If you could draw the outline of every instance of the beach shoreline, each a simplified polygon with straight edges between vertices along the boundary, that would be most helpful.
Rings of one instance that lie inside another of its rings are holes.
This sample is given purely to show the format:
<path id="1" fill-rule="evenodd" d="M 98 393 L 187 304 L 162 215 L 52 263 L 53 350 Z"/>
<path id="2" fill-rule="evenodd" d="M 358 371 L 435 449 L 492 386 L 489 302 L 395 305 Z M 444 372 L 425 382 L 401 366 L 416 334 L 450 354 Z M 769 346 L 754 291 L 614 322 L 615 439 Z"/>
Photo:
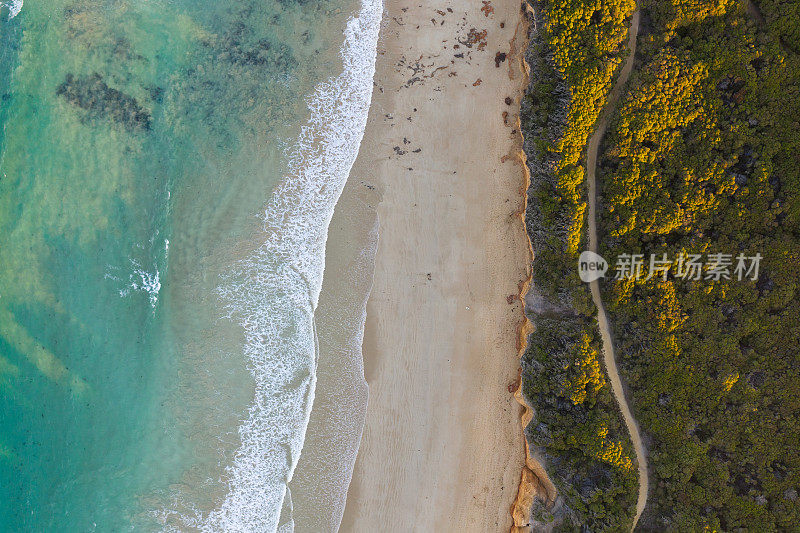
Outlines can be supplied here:
<path id="1" fill-rule="evenodd" d="M 363 339 L 364 374 L 370 390 L 366 420 L 340 531 L 364 531 L 383 523 L 407 531 L 507 531 L 527 523 L 527 510 L 517 494 L 531 496 L 541 489 L 530 470 L 521 424 L 524 408 L 518 401 L 519 354 L 525 340 L 524 292 L 530 277 L 530 244 L 522 221 L 526 200 L 526 175 L 518 113 L 527 78 L 523 58 L 528 30 L 518 2 L 483 2 L 464 10 L 453 3 L 387 1 L 381 30 L 372 105 L 363 142 L 344 195 L 363 188 L 379 198 L 375 209 L 380 228 Z M 329 249 L 333 254 L 339 237 L 330 236 Z M 364 219 L 361 231 L 374 226 Z M 531 484 L 520 491 L 520 480 Z"/>

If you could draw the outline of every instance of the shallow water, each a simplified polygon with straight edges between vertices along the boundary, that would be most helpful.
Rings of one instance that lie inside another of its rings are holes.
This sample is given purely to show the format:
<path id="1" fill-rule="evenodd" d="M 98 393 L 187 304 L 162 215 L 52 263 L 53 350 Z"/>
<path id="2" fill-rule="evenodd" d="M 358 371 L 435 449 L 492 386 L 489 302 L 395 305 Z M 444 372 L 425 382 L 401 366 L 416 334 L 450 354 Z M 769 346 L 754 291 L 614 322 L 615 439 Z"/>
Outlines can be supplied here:
<path id="1" fill-rule="evenodd" d="M 353 1 L 211 1 L 30 0 L 14 19 L 0 21 L 0 302 L 0 528 L 18 531 L 103 531 L 181 529 L 264 531 L 276 529 L 286 483 L 299 456 L 313 394 L 317 354 L 313 315 L 321 282 L 327 224 L 358 147 L 369 101 L 379 5 L 361 6 L 361 28 L 351 24 L 345 66 L 340 56 L 345 25 L 360 6 Z"/>

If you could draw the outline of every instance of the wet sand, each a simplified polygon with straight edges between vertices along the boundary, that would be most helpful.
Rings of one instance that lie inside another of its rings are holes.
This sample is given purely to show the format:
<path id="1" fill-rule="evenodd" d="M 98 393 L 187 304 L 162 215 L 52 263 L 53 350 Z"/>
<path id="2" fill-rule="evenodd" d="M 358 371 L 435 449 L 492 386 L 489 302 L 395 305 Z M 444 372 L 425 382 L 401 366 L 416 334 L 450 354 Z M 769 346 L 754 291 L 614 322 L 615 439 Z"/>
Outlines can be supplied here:
<path id="1" fill-rule="evenodd" d="M 364 379 L 361 347 L 366 303 L 371 286 L 378 227 L 375 209 L 378 199 L 377 192 L 355 179 L 350 179 L 338 202 L 329 228 L 324 281 L 315 317 L 319 349 L 315 398 L 304 445 L 293 479 L 289 484 L 294 508 L 292 513 L 296 532 L 317 533 L 334 532 L 341 520 L 351 475 L 364 424 L 367 401 L 367 385 Z"/>

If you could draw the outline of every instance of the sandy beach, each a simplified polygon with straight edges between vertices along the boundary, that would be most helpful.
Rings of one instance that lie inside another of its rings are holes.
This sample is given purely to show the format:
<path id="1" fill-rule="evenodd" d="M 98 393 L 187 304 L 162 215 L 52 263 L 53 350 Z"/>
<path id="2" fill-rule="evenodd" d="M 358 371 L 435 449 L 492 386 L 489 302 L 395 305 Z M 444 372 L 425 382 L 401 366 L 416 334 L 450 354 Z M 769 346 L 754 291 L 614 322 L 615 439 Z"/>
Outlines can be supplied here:
<path id="1" fill-rule="evenodd" d="M 525 458 L 519 406 L 512 394 L 518 371 L 517 338 L 523 312 L 518 295 L 527 276 L 530 258 L 527 239 L 519 215 L 524 205 L 525 176 L 521 162 L 517 116 L 524 74 L 514 48 L 524 44 L 519 4 L 515 1 L 473 2 L 468 6 L 454 2 L 387 0 L 380 44 L 373 101 L 366 133 L 346 194 L 360 187 L 378 191 L 379 236 L 372 291 L 368 301 L 363 353 L 369 396 L 365 425 L 342 523 L 341 531 L 508 531 L 512 524 L 510 509 L 517 492 Z"/>

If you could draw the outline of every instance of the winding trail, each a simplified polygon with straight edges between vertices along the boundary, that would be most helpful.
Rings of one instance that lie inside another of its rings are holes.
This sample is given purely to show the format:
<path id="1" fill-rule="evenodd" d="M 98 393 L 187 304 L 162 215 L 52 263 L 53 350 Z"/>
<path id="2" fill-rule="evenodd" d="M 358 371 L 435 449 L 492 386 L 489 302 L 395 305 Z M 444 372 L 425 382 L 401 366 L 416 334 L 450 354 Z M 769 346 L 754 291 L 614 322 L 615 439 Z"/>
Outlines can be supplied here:
<path id="1" fill-rule="evenodd" d="M 625 396 L 616 363 L 613 343 L 609 323 L 600 292 L 599 279 L 590 283 L 591 294 L 598 311 L 598 319 L 602 342 L 604 362 L 611 385 L 633 443 L 638 464 L 639 488 L 636 513 L 632 527 L 634 529 L 644 509 L 647 498 L 649 482 L 646 458 L 643 445 L 636 421 L 632 414 Z M 595 131 L 589 140 L 587 147 L 587 174 L 589 205 L 589 249 L 598 254 L 597 217 L 597 195 L 596 172 L 598 148 L 607 128 L 610 116 L 632 71 L 640 20 L 640 13 L 637 9 L 632 18 L 629 30 L 629 46 L 630 54 L 626 59 L 619 77 L 611 92 Z"/>

